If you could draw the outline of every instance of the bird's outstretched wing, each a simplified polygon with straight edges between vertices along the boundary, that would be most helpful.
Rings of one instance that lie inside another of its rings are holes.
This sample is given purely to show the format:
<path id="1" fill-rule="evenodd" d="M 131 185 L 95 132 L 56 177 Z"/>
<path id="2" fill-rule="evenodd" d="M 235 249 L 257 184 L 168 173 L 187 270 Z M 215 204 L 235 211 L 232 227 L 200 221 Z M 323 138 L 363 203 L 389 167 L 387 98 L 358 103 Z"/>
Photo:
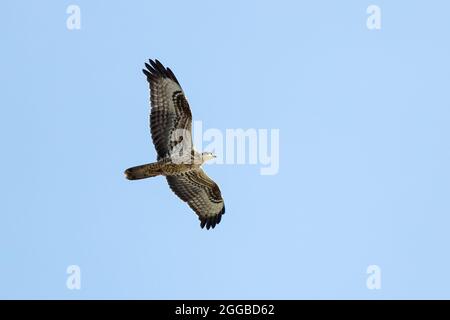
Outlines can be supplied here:
<path id="1" fill-rule="evenodd" d="M 150 91 L 151 110 L 150 117 L 150 126 L 152 138 L 154 144 L 158 155 L 158 160 L 171 155 L 175 147 L 180 147 L 183 142 L 183 148 L 190 148 L 187 150 L 182 150 L 190 153 L 192 149 L 192 137 L 191 130 L 192 116 L 188 102 L 178 81 L 173 73 L 169 68 L 165 68 L 158 60 L 149 60 L 150 64 L 145 63 L 146 69 L 142 70 L 146 76 L 149 83 Z"/>
<path id="2" fill-rule="evenodd" d="M 179 198 L 188 203 L 188 204 L 196 213 L 199 217 L 201 228 L 207 227 L 207 229 L 214 228 L 221 220 L 222 215 L 225 213 L 225 205 L 218 185 L 211 179 L 210 179 L 202 169 L 199 169 L 173 176 L 167 176 L 166 178 L 171 189 Z"/>

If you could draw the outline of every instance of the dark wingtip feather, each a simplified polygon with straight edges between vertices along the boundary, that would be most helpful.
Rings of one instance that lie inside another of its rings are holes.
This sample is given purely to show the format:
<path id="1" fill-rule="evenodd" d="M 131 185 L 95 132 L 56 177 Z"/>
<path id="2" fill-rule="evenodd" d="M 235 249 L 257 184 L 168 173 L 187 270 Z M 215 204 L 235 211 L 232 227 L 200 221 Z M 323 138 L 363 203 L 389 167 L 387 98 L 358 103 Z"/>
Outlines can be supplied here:
<path id="1" fill-rule="evenodd" d="M 170 68 L 166 68 L 167 70 L 167 72 L 169 76 L 169 78 L 176 82 L 178 85 L 179 83 L 175 75 Z"/>
<path id="2" fill-rule="evenodd" d="M 145 63 L 145 66 L 150 73 L 155 74 L 156 74 L 156 70 L 153 68 L 147 63 Z"/>
<path id="3" fill-rule="evenodd" d="M 164 67 L 164 66 L 159 60 L 155 59 L 156 60 L 149 59 L 150 64 L 146 63 L 145 64 L 146 69 L 147 73 L 144 71 L 144 73 L 147 77 L 149 79 L 168 78 L 174 81 L 179 85 L 179 83 L 173 72 L 168 68 Z"/>
<path id="4" fill-rule="evenodd" d="M 223 213 L 224 215 L 225 213 L 225 204 L 222 209 L 219 213 L 214 216 L 207 218 L 199 217 L 199 219 L 201 222 L 200 227 L 203 229 L 206 225 L 206 228 L 207 230 L 212 229 L 214 229 L 216 225 L 218 225 L 221 221 Z"/>
<path id="5" fill-rule="evenodd" d="M 150 72 L 146 69 L 142 69 L 142 72 L 148 77 L 150 77 L 151 76 Z"/>

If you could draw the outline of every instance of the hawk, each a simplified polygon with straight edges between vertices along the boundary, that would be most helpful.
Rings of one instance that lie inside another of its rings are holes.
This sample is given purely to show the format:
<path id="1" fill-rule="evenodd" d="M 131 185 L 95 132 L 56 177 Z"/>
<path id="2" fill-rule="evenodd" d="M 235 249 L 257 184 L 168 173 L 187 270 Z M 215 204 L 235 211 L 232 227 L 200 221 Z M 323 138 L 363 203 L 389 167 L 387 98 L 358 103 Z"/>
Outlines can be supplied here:
<path id="1" fill-rule="evenodd" d="M 200 227 L 208 229 L 213 228 L 220 223 L 222 216 L 225 212 L 225 205 L 218 185 L 202 170 L 201 165 L 208 160 L 215 158 L 214 154 L 207 152 L 200 153 L 194 150 L 192 142 L 192 134 L 191 130 L 192 116 L 188 102 L 178 81 L 171 69 L 165 67 L 157 60 L 150 59 L 143 70 L 149 84 L 151 109 L 150 116 L 150 127 L 152 139 L 157 153 L 157 161 L 155 162 L 134 167 L 125 170 L 126 179 L 133 180 L 142 179 L 161 175 L 165 176 L 171 190 L 182 200 L 187 203 L 198 216 L 200 221 Z"/>

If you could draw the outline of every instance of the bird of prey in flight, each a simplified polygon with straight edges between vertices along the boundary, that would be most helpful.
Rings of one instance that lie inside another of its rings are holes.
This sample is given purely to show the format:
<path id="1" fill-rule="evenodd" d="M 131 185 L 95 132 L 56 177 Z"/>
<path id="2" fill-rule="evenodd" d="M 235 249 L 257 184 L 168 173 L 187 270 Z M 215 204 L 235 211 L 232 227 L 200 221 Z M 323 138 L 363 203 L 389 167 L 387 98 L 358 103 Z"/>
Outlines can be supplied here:
<path id="1" fill-rule="evenodd" d="M 157 153 L 157 161 L 155 162 L 125 169 L 125 175 L 127 179 L 134 180 L 164 175 L 172 191 L 182 200 L 187 203 L 198 216 L 201 228 L 214 228 L 221 220 L 222 216 L 225 212 L 225 205 L 218 185 L 208 177 L 201 167 L 203 163 L 216 157 L 212 153 L 208 152 L 199 153 L 193 149 L 191 128 L 192 116 L 188 102 L 178 81 L 171 69 L 165 67 L 157 60 L 149 60 L 149 64 L 145 63 L 146 69 L 142 69 L 150 86 L 150 102 L 151 106 L 150 121 L 151 136 Z"/>

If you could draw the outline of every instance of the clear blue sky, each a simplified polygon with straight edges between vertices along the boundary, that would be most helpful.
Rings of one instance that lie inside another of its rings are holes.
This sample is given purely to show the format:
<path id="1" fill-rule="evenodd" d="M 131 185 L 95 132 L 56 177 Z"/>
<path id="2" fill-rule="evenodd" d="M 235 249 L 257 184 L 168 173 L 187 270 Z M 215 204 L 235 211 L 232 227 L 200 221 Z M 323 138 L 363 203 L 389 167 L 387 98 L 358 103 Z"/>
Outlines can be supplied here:
<path id="1" fill-rule="evenodd" d="M 448 15 L 450 11 L 449 1 L 202 1 L 121 1 L 4 1 L 0 14 L 1 160 L 0 243 L 0 298 L 154 298 L 288 298 L 450 298 L 450 168 L 450 51 Z M 205 169 L 220 185 L 228 210 L 220 225 L 212 231 L 201 230 L 193 212 L 172 194 L 163 178 L 131 182 L 123 178 L 123 169 L 156 159 L 148 128 L 148 87 L 141 70 L 147 58 L 157 58 L 173 69 L 190 101 L 194 119 L 203 121 L 204 128 L 280 128 L 280 171 L 276 176 L 260 176 L 258 165 L 210 165 Z M 366 267 L 375 264 L 383 270 L 381 290 L 366 289 Z M 72 3 L 81 7 L 81 30 L 66 29 L 66 7 Z M 381 30 L 366 29 L 367 8 L 371 3 L 381 6 Z M 81 266 L 81 290 L 68 290 L 66 283 L 68 265 Z"/>

